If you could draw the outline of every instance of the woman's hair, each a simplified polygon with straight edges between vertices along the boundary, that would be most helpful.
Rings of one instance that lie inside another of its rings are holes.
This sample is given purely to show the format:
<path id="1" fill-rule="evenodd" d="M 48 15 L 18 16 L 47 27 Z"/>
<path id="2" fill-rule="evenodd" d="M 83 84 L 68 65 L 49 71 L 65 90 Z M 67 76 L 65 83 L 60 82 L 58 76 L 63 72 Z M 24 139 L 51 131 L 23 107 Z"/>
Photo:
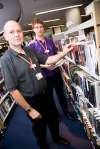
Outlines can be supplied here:
<path id="1" fill-rule="evenodd" d="M 33 18 L 32 21 L 32 26 L 34 29 L 34 25 L 37 24 L 42 24 L 43 26 L 44 27 L 45 27 L 44 22 L 37 18 Z"/>

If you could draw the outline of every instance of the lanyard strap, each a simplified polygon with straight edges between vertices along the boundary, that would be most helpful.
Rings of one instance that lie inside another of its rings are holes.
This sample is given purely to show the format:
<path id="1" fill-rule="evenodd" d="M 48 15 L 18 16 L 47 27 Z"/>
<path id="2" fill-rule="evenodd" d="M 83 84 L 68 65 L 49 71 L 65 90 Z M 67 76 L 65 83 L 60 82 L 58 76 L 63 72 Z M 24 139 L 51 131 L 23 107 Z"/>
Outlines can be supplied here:
<path id="1" fill-rule="evenodd" d="M 32 59 L 30 58 L 29 57 L 29 62 L 27 59 L 20 55 L 17 56 L 19 57 L 24 61 L 29 64 L 31 69 L 33 68 L 36 72 L 35 66 L 36 68 L 36 66 L 37 65 L 32 63 Z"/>
<path id="2" fill-rule="evenodd" d="M 36 39 L 36 40 L 44 50 L 44 53 L 47 53 L 48 55 L 49 51 L 49 49 L 48 51 L 46 40 L 44 40 L 44 46 L 42 42 Z"/>
<path id="3" fill-rule="evenodd" d="M 27 63 L 31 65 L 32 63 L 32 61 L 30 57 L 31 62 L 30 60 L 29 62 L 27 59 L 20 55 L 17 56 L 19 57 Z"/>
<path id="4" fill-rule="evenodd" d="M 44 50 L 47 50 L 47 45 L 45 39 L 44 42 L 44 46 L 42 42 L 36 39 L 39 44 L 41 45 Z"/>

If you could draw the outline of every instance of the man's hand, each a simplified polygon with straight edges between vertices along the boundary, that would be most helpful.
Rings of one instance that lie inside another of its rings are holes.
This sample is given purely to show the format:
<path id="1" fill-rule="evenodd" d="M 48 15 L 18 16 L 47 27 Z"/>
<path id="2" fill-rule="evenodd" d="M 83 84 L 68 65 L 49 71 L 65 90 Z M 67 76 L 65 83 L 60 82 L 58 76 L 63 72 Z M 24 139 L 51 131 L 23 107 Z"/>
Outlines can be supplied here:
<path id="1" fill-rule="evenodd" d="M 69 52 L 74 49 L 72 48 L 74 47 L 68 47 L 68 45 L 67 45 L 63 47 L 63 52 L 67 54 Z"/>
<path id="2" fill-rule="evenodd" d="M 30 117 L 34 120 L 39 119 L 41 118 L 41 114 L 36 110 L 32 108 L 30 112 L 28 113 Z"/>
<path id="3" fill-rule="evenodd" d="M 40 64 L 41 69 L 42 68 L 45 68 L 49 70 L 53 70 L 55 66 L 56 65 L 51 65 L 47 64 L 47 65 Z"/>
<path id="4" fill-rule="evenodd" d="M 68 48 L 68 46 L 64 46 L 63 49 L 63 51 L 58 53 L 58 54 L 53 55 L 48 57 L 45 63 L 47 65 L 52 65 L 56 64 L 59 60 L 63 59 L 67 54 L 67 53 L 73 49 L 73 47 Z"/>

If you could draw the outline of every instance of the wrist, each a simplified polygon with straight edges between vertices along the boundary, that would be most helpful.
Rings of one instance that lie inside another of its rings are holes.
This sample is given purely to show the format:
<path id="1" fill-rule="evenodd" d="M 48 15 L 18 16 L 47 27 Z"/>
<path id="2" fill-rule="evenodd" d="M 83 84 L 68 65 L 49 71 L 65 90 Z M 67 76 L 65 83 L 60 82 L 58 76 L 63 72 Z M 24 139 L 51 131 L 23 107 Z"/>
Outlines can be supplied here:
<path id="1" fill-rule="evenodd" d="M 60 54 L 60 59 L 64 57 L 65 56 L 65 52 L 63 50 Z"/>
<path id="2" fill-rule="evenodd" d="M 31 112 L 32 108 L 33 107 L 29 106 L 25 109 L 26 113 L 30 114 L 29 113 Z"/>

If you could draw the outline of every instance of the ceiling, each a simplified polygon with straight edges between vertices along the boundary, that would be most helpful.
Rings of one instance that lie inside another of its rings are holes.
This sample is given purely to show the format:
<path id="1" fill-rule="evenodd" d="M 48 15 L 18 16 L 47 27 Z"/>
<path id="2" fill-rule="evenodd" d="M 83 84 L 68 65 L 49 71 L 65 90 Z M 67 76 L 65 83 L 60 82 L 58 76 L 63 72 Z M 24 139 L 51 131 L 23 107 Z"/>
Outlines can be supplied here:
<path id="1" fill-rule="evenodd" d="M 28 29 L 32 29 L 30 28 L 32 27 L 27 24 L 31 23 L 31 18 L 35 16 L 35 13 L 52 9 L 58 9 L 56 8 L 66 7 L 78 4 L 85 4 L 82 6 L 85 6 L 91 2 L 93 0 L 0 0 L 0 30 L 2 31 L 3 26 L 7 20 L 13 19 L 19 21 L 23 26 L 25 30 Z M 63 11 L 54 12 L 46 14 L 38 15 L 37 17 L 43 20 L 49 20 L 57 18 L 61 19 L 60 20 L 60 21 L 48 23 L 46 23 L 47 26 L 63 24 L 65 23 L 65 11 L 67 10 L 61 10 Z M 81 7 L 81 13 L 83 13 L 83 9 Z"/>

